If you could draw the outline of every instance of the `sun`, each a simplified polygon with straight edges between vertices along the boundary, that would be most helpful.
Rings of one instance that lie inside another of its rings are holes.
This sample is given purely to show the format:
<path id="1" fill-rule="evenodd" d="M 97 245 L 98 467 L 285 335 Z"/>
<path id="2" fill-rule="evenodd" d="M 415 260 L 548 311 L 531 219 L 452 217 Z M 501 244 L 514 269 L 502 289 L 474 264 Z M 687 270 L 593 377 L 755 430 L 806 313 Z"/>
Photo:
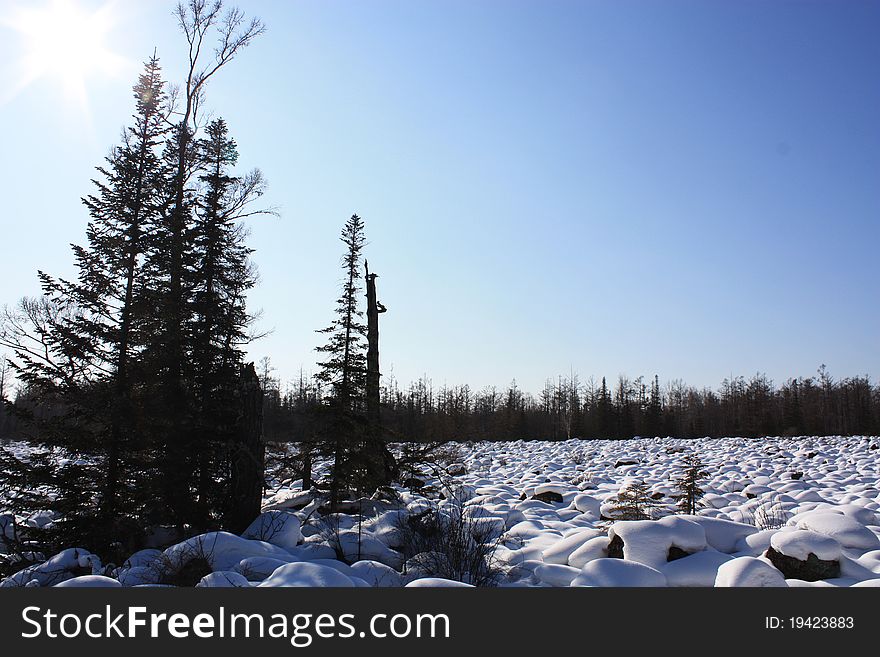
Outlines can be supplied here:
<path id="1" fill-rule="evenodd" d="M 111 4 L 105 4 L 96 10 L 87 11 L 83 5 L 72 0 L 52 0 L 36 6 L 36 2 L 29 2 L 5 16 L 0 16 L 0 24 L 18 33 L 21 49 L 17 79 L 10 91 L 13 96 L 35 81 L 46 78 L 56 80 L 69 95 L 75 98 L 83 107 L 87 107 L 87 83 L 92 77 L 116 75 L 127 64 L 124 59 L 110 50 L 105 44 L 106 38 L 115 23 Z"/>

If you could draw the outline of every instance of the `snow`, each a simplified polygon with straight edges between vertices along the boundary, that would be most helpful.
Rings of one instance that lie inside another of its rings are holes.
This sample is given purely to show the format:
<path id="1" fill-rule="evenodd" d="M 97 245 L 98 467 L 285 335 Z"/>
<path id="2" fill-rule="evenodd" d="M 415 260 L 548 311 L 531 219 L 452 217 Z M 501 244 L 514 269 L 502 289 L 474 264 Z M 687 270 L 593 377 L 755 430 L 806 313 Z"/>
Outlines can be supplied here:
<path id="1" fill-rule="evenodd" d="M 549 547 L 543 551 L 543 561 L 550 564 L 558 564 L 567 565 L 571 554 L 581 547 L 589 540 L 602 535 L 602 531 L 595 529 L 581 529 L 566 537 L 555 542 Z"/>
<path id="2" fill-rule="evenodd" d="M 474 587 L 470 584 L 442 578 L 432 577 L 427 577 L 425 578 L 416 579 L 406 584 L 406 588 L 417 588 L 440 587 L 448 588 L 463 587 Z"/>
<path id="3" fill-rule="evenodd" d="M 398 571 L 380 562 L 369 560 L 362 560 L 354 563 L 351 567 L 354 574 L 367 582 L 370 586 L 377 587 L 399 587 L 403 586 L 403 577 Z"/>
<path id="4" fill-rule="evenodd" d="M 698 524 L 703 528 L 707 544 L 717 550 L 723 552 L 734 552 L 739 541 L 748 536 L 758 532 L 758 528 L 746 524 L 718 518 L 710 518 L 686 515 L 681 517 Z"/>
<path id="5" fill-rule="evenodd" d="M 722 564 L 718 569 L 715 583 L 715 587 L 787 587 L 783 574 L 767 562 L 757 558 L 747 556 L 735 558 Z"/>
<path id="6" fill-rule="evenodd" d="M 196 536 L 166 549 L 163 555 L 172 569 L 181 567 L 194 558 L 204 558 L 214 571 L 233 570 L 244 558 L 259 556 L 277 558 L 281 560 L 290 560 L 291 554 L 287 550 L 267 542 L 243 538 L 227 532 L 211 532 Z"/>
<path id="7" fill-rule="evenodd" d="M 215 531 L 172 544 L 173 532 L 160 528 L 149 529 L 153 548 L 134 553 L 119 566 L 103 567 L 98 557 L 80 549 L 67 550 L 1 581 L 1 586 L 81 586 L 90 585 L 155 586 L 195 559 L 204 559 L 201 586 L 432 586 L 449 584 L 431 567 L 448 558 L 436 551 L 417 554 L 407 544 L 406 518 L 428 510 L 452 518 L 461 513 L 473 531 L 473 547 L 482 542 L 494 549 L 498 586 L 793 586 L 876 586 L 880 576 L 880 464 L 866 437 L 833 437 L 693 440 L 666 439 L 481 442 L 459 444 L 459 475 L 419 475 L 426 487 L 415 492 L 397 485 L 398 506 L 349 503 L 344 514 L 321 515 L 326 498 L 317 491 L 300 491 L 301 482 L 287 482 L 265 495 L 263 511 L 240 536 Z M 841 563 L 840 577 L 818 582 L 787 581 L 765 556 L 769 548 L 803 561 L 809 554 Z M 706 494 L 695 515 L 675 515 L 674 480 L 687 453 L 699 453 L 708 475 L 700 485 Z M 616 494 L 635 479 L 643 481 L 655 501 L 656 521 L 607 521 Z M 0 498 L 0 535 L 11 538 L 13 523 L 35 532 L 59 520 L 47 511 L 20 517 L 8 512 Z M 609 545 L 614 537 L 622 540 L 622 559 L 609 558 Z M 315 478 L 326 477 L 330 462 L 318 459 L 313 465 Z M 546 503 L 529 497 L 554 492 L 563 502 Z M 0 540 L 0 559 L 11 560 Z M 635 461 L 634 465 L 614 467 L 621 461 Z M 790 478 L 793 471 L 804 473 L 800 480 Z M 428 544 L 418 549 L 440 550 Z"/>
<path id="8" fill-rule="evenodd" d="M 261 540 L 288 550 L 293 549 L 304 540 L 300 527 L 300 521 L 294 514 L 277 510 L 270 510 L 260 514 L 242 534 L 244 538 Z"/>
<path id="9" fill-rule="evenodd" d="M 31 566 L 16 573 L 0 582 L 0 587 L 35 586 L 53 586 L 61 582 L 81 575 L 88 574 L 96 575 L 101 574 L 101 563 L 97 556 L 81 548 L 69 548 L 55 555 L 43 563 Z"/>
<path id="10" fill-rule="evenodd" d="M 616 535 L 624 541 L 623 553 L 626 560 L 633 561 L 654 568 L 659 568 L 667 562 L 670 548 L 675 547 L 689 553 L 700 551 L 706 547 L 706 533 L 701 525 L 683 517 L 669 516 L 656 521 L 645 520 L 639 521 L 620 521 L 613 524 L 607 534 L 612 541 Z"/>
<path id="11" fill-rule="evenodd" d="M 569 556 L 568 565 L 573 567 L 582 568 L 591 561 L 597 559 L 607 557 L 607 552 L 610 539 L 606 536 L 599 536 L 589 540 L 576 550 Z"/>
<path id="12" fill-rule="evenodd" d="M 325 565 L 307 562 L 296 562 L 282 565 L 257 586 L 262 587 L 349 587 L 355 586 L 352 580 L 341 573 L 336 569 Z"/>
<path id="13" fill-rule="evenodd" d="M 626 560 L 609 558 L 601 558 L 589 562 L 571 582 L 571 586 L 594 587 L 665 587 L 667 583 L 665 576 L 657 570 L 642 564 Z"/>
<path id="14" fill-rule="evenodd" d="M 692 554 L 665 564 L 660 569 L 665 576 L 670 587 L 714 587 L 718 570 L 721 565 L 731 560 L 731 556 L 711 549 Z"/>
<path id="15" fill-rule="evenodd" d="M 880 547 L 880 539 L 869 529 L 852 518 L 845 515 L 823 510 L 808 512 L 795 517 L 797 529 L 809 530 L 833 538 L 844 547 L 871 550 Z"/>
<path id="16" fill-rule="evenodd" d="M 534 569 L 534 577 L 538 582 L 549 586 L 560 587 L 570 586 L 571 583 L 582 571 L 576 568 L 564 565 L 549 563 L 541 563 Z"/>
<path id="17" fill-rule="evenodd" d="M 230 571 L 218 571 L 205 576 L 196 585 L 197 587 L 218 588 L 246 588 L 250 587 L 249 581 L 241 573 Z"/>
<path id="18" fill-rule="evenodd" d="M 770 547 L 782 554 L 805 562 L 811 553 L 821 560 L 830 561 L 837 560 L 841 554 L 841 546 L 835 539 L 807 530 L 799 530 L 786 532 L 775 532 L 770 538 Z"/>
<path id="19" fill-rule="evenodd" d="M 100 575 L 84 575 L 65 580 L 55 585 L 55 587 L 84 588 L 117 588 L 122 586 L 118 580 L 108 577 Z"/>

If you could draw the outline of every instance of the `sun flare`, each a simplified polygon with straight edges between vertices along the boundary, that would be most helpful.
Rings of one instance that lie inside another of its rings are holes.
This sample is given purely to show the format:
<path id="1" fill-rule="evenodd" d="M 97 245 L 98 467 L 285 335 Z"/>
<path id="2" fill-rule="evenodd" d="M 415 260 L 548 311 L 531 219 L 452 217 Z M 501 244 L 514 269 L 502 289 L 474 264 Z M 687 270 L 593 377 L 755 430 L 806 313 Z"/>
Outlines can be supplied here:
<path id="1" fill-rule="evenodd" d="M 19 8 L 13 15 L 2 17 L 2 24 L 18 33 L 21 45 L 18 80 L 13 89 L 13 95 L 32 83 L 43 78 L 54 79 L 83 106 L 87 106 L 87 83 L 90 78 L 115 75 L 125 66 L 125 60 L 110 50 L 104 43 L 114 23 L 110 4 L 106 4 L 94 11 L 86 11 L 83 6 L 72 0 L 53 0 L 36 7 L 31 2 Z"/>

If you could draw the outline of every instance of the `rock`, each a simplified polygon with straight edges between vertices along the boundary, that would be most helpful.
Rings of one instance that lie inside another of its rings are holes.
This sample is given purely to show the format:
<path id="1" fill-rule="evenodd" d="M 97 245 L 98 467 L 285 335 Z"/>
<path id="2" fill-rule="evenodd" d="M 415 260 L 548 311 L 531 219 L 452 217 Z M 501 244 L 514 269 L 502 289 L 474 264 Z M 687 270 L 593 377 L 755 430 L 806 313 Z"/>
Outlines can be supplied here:
<path id="1" fill-rule="evenodd" d="M 634 465 L 638 465 L 638 461 L 632 460 L 617 460 L 614 466 L 616 468 L 624 466 Z"/>
<path id="2" fill-rule="evenodd" d="M 563 502 L 562 495 L 556 492 L 552 491 L 543 491 L 545 492 L 538 493 L 532 496 L 531 499 L 541 501 L 547 503 L 559 503 Z"/>
<path id="3" fill-rule="evenodd" d="M 786 579 L 793 579 L 811 582 L 839 577 L 841 570 L 839 560 L 821 560 L 815 554 L 810 553 L 806 560 L 801 560 L 782 554 L 771 547 L 766 552 L 767 557 Z"/>
<path id="4" fill-rule="evenodd" d="M 446 469 L 447 473 L 451 476 L 459 476 L 467 474 L 467 468 L 464 464 L 460 463 L 454 463 L 449 465 Z"/>
<path id="5" fill-rule="evenodd" d="M 705 549 L 707 544 L 705 531 L 701 525 L 678 516 L 668 516 L 656 521 L 645 520 L 639 521 L 622 521 L 614 523 L 609 530 L 608 535 L 610 542 L 608 548 L 608 558 L 621 558 L 637 562 L 658 569 L 667 562 Z"/>

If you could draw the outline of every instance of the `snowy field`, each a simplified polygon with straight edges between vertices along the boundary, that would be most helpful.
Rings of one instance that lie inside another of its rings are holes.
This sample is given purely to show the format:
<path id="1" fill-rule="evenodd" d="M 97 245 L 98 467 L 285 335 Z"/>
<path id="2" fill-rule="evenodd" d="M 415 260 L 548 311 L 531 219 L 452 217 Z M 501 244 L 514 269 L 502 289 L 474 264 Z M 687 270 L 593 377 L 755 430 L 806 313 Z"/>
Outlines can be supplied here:
<path id="1" fill-rule="evenodd" d="M 603 441 L 472 443 L 459 446 L 456 458 L 415 472 L 407 483 L 369 499 L 344 503 L 337 514 L 327 514 L 325 499 L 300 489 L 301 481 L 287 481 L 266 495 L 263 513 L 241 537 L 223 531 L 199 536 L 166 548 L 139 551 L 122 564 L 101 564 L 99 557 L 74 547 L 5 579 L 0 586 L 394 586 L 449 586 L 556 587 L 560 586 L 737 587 L 880 586 L 880 439 L 868 437 L 810 437 L 796 438 L 679 440 L 670 438 Z M 696 515 L 677 514 L 674 483 L 688 454 L 699 456 L 707 475 L 699 484 L 704 493 Z M 619 492 L 639 482 L 643 484 L 649 520 L 620 520 Z M 17 518 L 17 523 L 34 526 L 52 518 Z M 13 530 L 10 515 L 0 516 L 6 535 Z"/>

